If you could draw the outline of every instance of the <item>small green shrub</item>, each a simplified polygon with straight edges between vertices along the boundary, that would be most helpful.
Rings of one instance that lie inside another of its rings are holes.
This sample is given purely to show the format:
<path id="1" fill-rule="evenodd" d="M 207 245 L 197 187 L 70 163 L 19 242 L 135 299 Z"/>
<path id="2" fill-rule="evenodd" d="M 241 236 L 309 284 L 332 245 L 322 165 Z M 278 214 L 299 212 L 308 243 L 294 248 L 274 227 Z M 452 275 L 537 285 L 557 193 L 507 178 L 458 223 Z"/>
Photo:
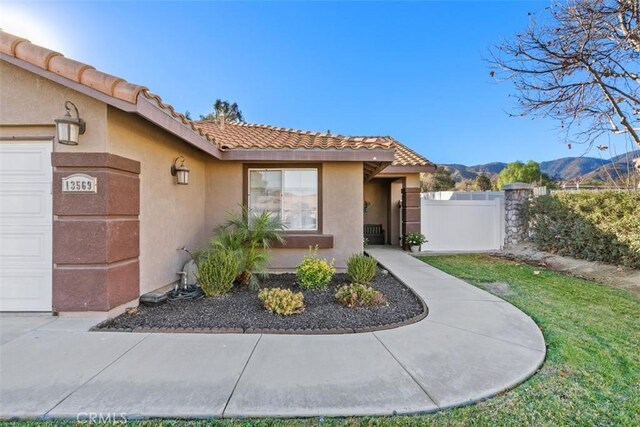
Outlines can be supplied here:
<path id="1" fill-rule="evenodd" d="M 367 284 L 371 282 L 377 273 L 377 262 L 374 258 L 361 254 L 352 254 L 347 261 L 347 274 L 353 283 Z"/>
<path id="2" fill-rule="evenodd" d="M 215 250 L 204 252 L 200 257 L 198 263 L 198 280 L 199 284 L 206 296 L 217 296 L 226 294 L 232 289 L 235 278 L 237 277 L 240 264 L 239 258 L 235 252 L 224 248 L 216 248 Z"/>
<path id="3" fill-rule="evenodd" d="M 309 255 L 305 256 L 302 262 L 296 267 L 296 273 L 298 284 L 301 288 L 306 290 L 313 289 L 320 289 L 324 288 L 328 285 L 336 271 L 334 267 L 334 259 L 330 263 L 323 259 L 319 259 L 317 255 L 318 246 L 314 248 L 310 248 Z"/>
<path id="4" fill-rule="evenodd" d="M 305 308 L 304 301 L 304 297 L 301 292 L 295 293 L 288 289 L 274 288 L 265 288 L 260 291 L 258 296 L 266 309 L 274 313 L 286 316 L 303 312 Z"/>
<path id="5" fill-rule="evenodd" d="M 387 303 L 386 299 L 382 293 L 366 285 L 355 283 L 357 284 L 344 285 L 340 287 L 335 295 L 335 297 L 340 304 L 350 308 L 368 306 L 379 306 Z"/>
<path id="6" fill-rule="evenodd" d="M 600 261 L 640 268 L 640 193 L 634 193 L 618 191 L 583 191 L 574 193 L 560 193 L 534 198 L 522 210 L 529 223 L 531 239 L 539 249 L 567 256 L 594 261 Z"/>

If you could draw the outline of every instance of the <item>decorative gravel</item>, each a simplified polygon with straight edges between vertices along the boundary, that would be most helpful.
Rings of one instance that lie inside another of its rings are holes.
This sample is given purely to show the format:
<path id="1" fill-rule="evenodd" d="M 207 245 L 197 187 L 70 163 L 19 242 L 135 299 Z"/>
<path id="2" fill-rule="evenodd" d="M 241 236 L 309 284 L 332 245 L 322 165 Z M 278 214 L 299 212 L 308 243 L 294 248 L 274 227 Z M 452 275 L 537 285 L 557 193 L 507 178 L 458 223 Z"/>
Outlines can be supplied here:
<path id="1" fill-rule="evenodd" d="M 135 314 L 124 314 L 97 325 L 94 330 L 181 332 L 214 332 L 317 333 L 352 333 L 398 326 L 407 323 L 412 323 L 426 316 L 424 304 L 414 293 L 391 275 L 379 272 L 371 284 L 372 287 L 382 292 L 389 302 L 385 306 L 365 308 L 347 308 L 337 303 L 334 296 L 338 287 L 349 282 L 347 274 L 335 274 L 327 289 L 303 291 L 306 308 L 303 313 L 286 316 L 274 314 L 264 309 L 256 291 L 251 291 L 245 287 L 236 286 L 232 292 L 225 296 L 185 301 L 171 301 L 156 307 L 140 306 Z M 288 288 L 298 292 L 295 274 L 272 274 L 262 286 Z"/>

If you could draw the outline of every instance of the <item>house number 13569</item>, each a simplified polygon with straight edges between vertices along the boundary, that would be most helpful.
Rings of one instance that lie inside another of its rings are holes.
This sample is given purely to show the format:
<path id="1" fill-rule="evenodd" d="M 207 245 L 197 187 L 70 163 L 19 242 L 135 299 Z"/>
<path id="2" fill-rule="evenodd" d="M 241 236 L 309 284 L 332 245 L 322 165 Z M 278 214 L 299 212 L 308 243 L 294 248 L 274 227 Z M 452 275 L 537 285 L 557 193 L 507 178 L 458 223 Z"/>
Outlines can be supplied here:
<path id="1" fill-rule="evenodd" d="M 97 193 L 97 178 L 84 174 L 75 174 L 62 178 L 62 193 Z"/>

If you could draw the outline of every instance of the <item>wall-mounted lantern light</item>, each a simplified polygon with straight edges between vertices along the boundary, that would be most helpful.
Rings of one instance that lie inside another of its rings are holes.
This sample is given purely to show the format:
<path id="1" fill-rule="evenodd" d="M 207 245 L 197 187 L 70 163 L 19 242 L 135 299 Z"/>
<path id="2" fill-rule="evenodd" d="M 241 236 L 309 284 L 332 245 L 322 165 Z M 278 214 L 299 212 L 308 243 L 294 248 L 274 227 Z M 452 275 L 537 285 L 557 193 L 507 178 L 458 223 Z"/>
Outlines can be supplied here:
<path id="1" fill-rule="evenodd" d="M 185 157 L 179 155 L 174 161 L 174 163 L 171 168 L 171 174 L 176 177 L 176 183 L 179 185 L 188 185 L 189 174 L 190 170 L 184 166 Z M 178 167 L 177 164 L 180 159 L 181 163 Z"/>
<path id="2" fill-rule="evenodd" d="M 79 113 L 77 107 L 70 100 L 65 102 L 66 113 L 64 116 L 55 120 L 57 132 L 58 142 L 65 145 L 78 145 L 79 135 L 85 134 L 86 126 L 85 121 L 79 117 Z M 72 117 L 70 113 L 71 107 L 74 109 L 76 117 Z"/>

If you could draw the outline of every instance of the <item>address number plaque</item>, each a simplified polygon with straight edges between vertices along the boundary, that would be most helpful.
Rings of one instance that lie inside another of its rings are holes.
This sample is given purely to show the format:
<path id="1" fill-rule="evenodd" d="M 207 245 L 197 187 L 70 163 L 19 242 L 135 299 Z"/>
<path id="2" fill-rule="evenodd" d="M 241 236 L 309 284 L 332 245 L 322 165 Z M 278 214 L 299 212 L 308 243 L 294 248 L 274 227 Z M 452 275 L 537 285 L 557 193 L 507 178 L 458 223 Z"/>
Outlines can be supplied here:
<path id="1" fill-rule="evenodd" d="M 62 178 L 62 193 L 97 193 L 97 177 L 93 177 L 85 174 L 74 174 Z"/>

